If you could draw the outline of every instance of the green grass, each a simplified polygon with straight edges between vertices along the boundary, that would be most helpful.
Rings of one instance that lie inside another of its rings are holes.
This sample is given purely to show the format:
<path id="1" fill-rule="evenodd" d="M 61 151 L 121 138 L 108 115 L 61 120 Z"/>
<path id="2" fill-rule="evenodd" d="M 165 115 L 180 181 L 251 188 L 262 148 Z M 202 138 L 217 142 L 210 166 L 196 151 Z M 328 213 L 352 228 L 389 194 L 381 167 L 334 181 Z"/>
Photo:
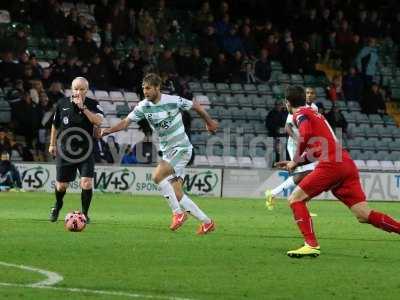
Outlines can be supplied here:
<path id="1" fill-rule="evenodd" d="M 311 210 L 319 215 L 313 220 L 322 248 L 321 257 L 314 259 L 292 259 L 285 256 L 286 251 L 299 246 L 302 242 L 286 203 L 282 200 L 274 211 L 266 211 L 261 200 L 248 200 L 205 198 L 196 198 L 199 205 L 214 218 L 218 229 L 210 235 L 200 236 L 195 235 L 198 223 L 191 218 L 178 232 L 169 232 L 170 215 L 167 205 L 161 197 L 144 197 L 95 193 L 91 213 L 92 222 L 83 233 L 66 232 L 61 221 L 55 224 L 47 221 L 53 195 L 38 193 L 0 193 L 0 261 L 30 266 L 59 273 L 65 278 L 56 287 L 128 292 L 142 295 L 187 297 L 193 299 L 397 299 L 400 293 L 399 268 L 400 236 L 380 231 L 368 225 L 359 225 L 345 206 L 336 201 L 316 201 L 311 203 Z M 0 299 L 130 299 L 126 297 L 6 286 L 0 286 Z M 42 275 L 0 265 L 0 282 L 26 284 L 43 280 Z M 372 207 L 400 217 L 400 205 L 396 203 L 371 203 Z M 67 194 L 61 218 L 69 211 L 80 207 L 79 195 Z"/>

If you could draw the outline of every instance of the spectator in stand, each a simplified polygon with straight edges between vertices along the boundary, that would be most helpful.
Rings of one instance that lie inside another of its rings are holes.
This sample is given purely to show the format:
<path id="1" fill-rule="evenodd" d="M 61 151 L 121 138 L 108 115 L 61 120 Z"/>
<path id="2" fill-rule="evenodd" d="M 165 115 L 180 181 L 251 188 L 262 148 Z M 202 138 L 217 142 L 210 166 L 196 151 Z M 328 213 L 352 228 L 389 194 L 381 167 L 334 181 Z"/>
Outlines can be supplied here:
<path id="1" fill-rule="evenodd" d="M 66 58 L 64 53 L 59 53 L 59 54 L 55 61 L 50 66 L 50 67 L 52 70 L 52 76 L 55 81 L 66 82 L 65 78 Z"/>
<path id="2" fill-rule="evenodd" d="M 41 78 L 43 71 L 43 69 L 38 62 L 38 61 L 35 54 L 31 54 L 29 58 L 29 65 L 31 66 L 33 73 L 33 77 L 37 79 Z"/>
<path id="3" fill-rule="evenodd" d="M 213 61 L 210 66 L 209 73 L 209 80 L 212 82 L 228 82 L 230 77 L 230 67 L 228 62 L 224 53 L 220 52 L 222 53 L 219 53 L 218 58 L 214 60 Z"/>
<path id="4" fill-rule="evenodd" d="M 47 96 L 48 96 L 50 104 L 52 105 L 58 102 L 58 100 L 64 97 L 66 97 L 65 96 L 62 91 L 63 88 L 61 83 L 57 81 L 51 83 L 50 87 L 47 92 Z"/>
<path id="5" fill-rule="evenodd" d="M 116 41 L 114 36 L 113 33 L 112 23 L 111 22 L 107 22 L 104 27 L 104 29 L 101 34 L 102 43 L 105 44 L 111 45 L 115 45 Z"/>
<path id="6" fill-rule="evenodd" d="M 297 56 L 299 57 L 300 73 L 308 75 L 315 75 L 316 73 L 316 68 L 315 66 L 317 61 L 317 57 L 315 53 L 310 49 L 310 45 L 307 41 L 303 41 L 302 43 L 302 47 L 298 50 Z"/>
<path id="7" fill-rule="evenodd" d="M 359 20 L 355 21 L 354 28 L 354 32 L 361 36 L 360 37 L 364 38 L 365 37 L 369 34 L 368 32 L 368 28 L 367 13 L 365 10 L 361 10 L 359 13 L 358 19 Z"/>
<path id="8" fill-rule="evenodd" d="M 149 13 L 147 10 L 141 9 L 139 13 L 138 23 L 137 25 L 139 34 L 143 40 L 147 43 L 152 42 L 154 42 L 157 34 L 156 27 L 156 25 L 154 19 Z"/>
<path id="9" fill-rule="evenodd" d="M 192 53 L 189 60 L 188 61 L 187 69 L 189 77 L 190 77 L 195 80 L 201 80 L 206 71 L 207 67 L 207 64 L 204 59 L 200 52 L 199 48 L 195 47 L 192 49 Z"/>
<path id="10" fill-rule="evenodd" d="M 272 71 L 271 62 L 269 59 L 269 54 L 268 50 L 264 48 L 264 49 L 261 50 L 259 59 L 256 61 L 255 66 L 255 75 L 257 82 L 264 83 L 268 82 L 270 80 Z"/>
<path id="11" fill-rule="evenodd" d="M 330 111 L 326 114 L 325 113 L 325 117 L 330 125 L 335 132 L 337 128 L 343 131 L 343 133 L 347 133 L 347 122 L 344 117 L 339 108 L 334 104 L 333 104 Z"/>
<path id="12" fill-rule="evenodd" d="M 110 8 L 108 1 L 109 0 L 100 0 L 94 7 L 94 14 L 96 21 L 99 25 L 101 27 L 103 27 L 107 20 L 109 14 Z"/>
<path id="13" fill-rule="evenodd" d="M 300 59 L 296 53 L 294 43 L 290 40 L 287 44 L 287 46 L 285 51 L 282 55 L 282 63 L 283 71 L 284 73 L 293 74 L 299 74 L 300 70 Z"/>
<path id="14" fill-rule="evenodd" d="M 1 154 L 0 169 L 0 190 L 2 191 L 11 189 L 15 188 L 19 189 L 22 188 L 21 178 L 18 170 L 12 162 L 11 164 L 10 158 L 10 154 L 7 152 L 2 152 Z"/>
<path id="15" fill-rule="evenodd" d="M 90 30 L 86 30 L 84 34 L 84 37 L 82 41 L 78 43 L 78 58 L 84 61 L 88 61 L 94 56 L 99 53 L 98 52 L 98 48 L 96 44 L 93 40 L 92 37 L 92 33 Z"/>
<path id="16" fill-rule="evenodd" d="M 201 34 L 203 30 L 208 24 L 209 19 L 212 14 L 210 7 L 210 3 L 208 1 L 204 1 L 206 2 L 203 2 L 200 9 L 197 13 L 194 18 L 194 25 L 193 23 L 194 28 L 194 32 Z"/>
<path id="17" fill-rule="evenodd" d="M 101 90 L 107 89 L 109 82 L 109 78 L 108 69 L 106 65 L 101 60 L 100 56 L 97 53 L 92 59 L 92 64 L 88 67 L 88 71 L 87 75 L 88 79 L 91 83 L 92 87 L 95 89 L 103 89 Z"/>
<path id="18" fill-rule="evenodd" d="M 344 100 L 344 98 L 342 86 L 342 77 L 339 75 L 335 75 L 333 78 L 331 83 L 329 87 L 327 88 L 328 98 L 329 99 L 333 102 L 341 100 Z"/>
<path id="19" fill-rule="evenodd" d="M 16 55 L 20 55 L 20 54 L 25 52 L 28 46 L 27 34 L 25 29 L 22 25 L 18 25 L 16 29 L 15 35 L 8 40 L 8 48 L 13 51 Z"/>
<path id="20" fill-rule="evenodd" d="M 67 35 L 65 39 L 65 43 L 63 46 L 63 53 L 65 53 L 67 57 L 69 57 L 74 56 L 72 57 L 78 56 L 78 50 L 75 42 L 75 38 L 74 35 Z"/>
<path id="21" fill-rule="evenodd" d="M 0 85 L 4 85 L 13 81 L 18 78 L 20 78 L 18 72 L 19 68 L 17 64 L 13 61 L 14 57 L 13 53 L 10 51 L 5 51 L 4 53 L 0 53 L 1 55 L 2 60 L 0 62 Z"/>
<path id="22" fill-rule="evenodd" d="M 263 48 L 264 49 L 268 51 L 268 55 L 272 58 L 270 59 L 277 59 L 279 54 L 279 49 L 278 40 L 275 36 L 274 34 L 269 34 L 271 35 L 268 35 L 266 43 L 264 43 Z"/>
<path id="23" fill-rule="evenodd" d="M 37 135 L 38 126 L 40 121 L 40 117 L 38 108 L 36 104 L 32 102 L 32 99 L 29 92 L 25 92 L 21 101 L 17 102 L 12 108 L 12 119 L 14 123 L 16 133 L 24 136 L 26 145 L 29 149 L 33 149 L 33 141 L 36 139 Z"/>
<path id="24" fill-rule="evenodd" d="M 268 131 L 268 136 L 274 137 L 278 137 L 282 135 L 280 131 L 280 129 L 284 127 L 285 125 L 288 113 L 285 108 L 285 107 L 282 102 L 282 101 L 277 100 L 273 109 L 268 114 L 265 121 L 266 127 Z"/>
<path id="25" fill-rule="evenodd" d="M 10 140 L 5 129 L 4 128 L 0 128 L 0 152 L 2 153 L 6 152 L 10 153 L 11 151 L 11 145 Z"/>
<path id="26" fill-rule="evenodd" d="M 160 73 L 163 72 L 170 74 L 177 74 L 177 70 L 174 58 L 172 54 L 173 53 L 172 50 L 168 49 L 165 49 L 158 61 L 158 68 Z"/>
<path id="27" fill-rule="evenodd" d="M 340 27 L 338 28 L 336 37 L 337 47 L 338 47 L 340 51 L 342 51 L 352 42 L 353 36 L 353 35 L 350 30 L 349 26 L 348 21 L 343 19 L 341 22 Z"/>
<path id="28" fill-rule="evenodd" d="M 368 87 L 363 97 L 362 98 L 361 104 L 362 112 L 368 114 L 384 114 L 386 109 L 383 96 L 380 92 L 378 83 L 373 82 L 370 87 Z"/>
<path id="29" fill-rule="evenodd" d="M 215 28 L 213 26 L 209 25 L 206 29 L 204 35 L 200 36 L 199 43 L 200 51 L 203 55 L 205 57 L 214 59 L 218 56 L 219 50 L 218 41 L 217 36 L 215 32 Z"/>
<path id="30" fill-rule="evenodd" d="M 242 81 L 244 68 L 244 59 L 242 54 L 240 51 L 236 51 L 234 54 L 234 55 L 230 61 L 230 64 L 231 82 L 235 83 L 239 83 Z"/>
<path id="31" fill-rule="evenodd" d="M 367 45 L 361 49 L 356 58 L 356 64 L 358 71 L 362 74 L 365 86 L 369 86 L 372 83 L 380 65 L 380 62 L 376 46 L 376 38 L 369 38 Z"/>
<path id="32" fill-rule="evenodd" d="M 242 54 L 244 51 L 243 45 L 240 37 L 237 33 L 237 28 L 234 26 L 232 26 L 229 31 L 227 35 L 223 37 L 222 41 L 223 45 L 223 49 L 231 56 L 235 56 L 235 52 L 240 51 Z"/>
<path id="33" fill-rule="evenodd" d="M 242 33 L 241 38 L 244 54 L 249 58 L 254 60 L 257 50 L 257 44 L 251 29 L 250 25 L 245 24 L 242 29 Z"/>
<path id="34" fill-rule="evenodd" d="M 347 101 L 356 101 L 360 103 L 363 90 L 363 81 L 361 77 L 357 72 L 355 68 L 356 67 L 350 67 L 348 73 L 344 76 L 343 81 L 343 89 L 344 99 Z"/>
<path id="35" fill-rule="evenodd" d="M 47 161 L 48 153 L 46 147 L 49 141 L 48 140 L 55 110 L 55 106 L 51 104 L 47 95 L 45 92 L 41 92 L 39 99 L 39 109 L 38 107 L 40 121 L 39 126 L 37 144 L 38 155 L 41 161 Z"/>
<path id="36" fill-rule="evenodd" d="M 356 34 L 353 34 L 350 42 L 344 46 L 342 53 L 342 57 L 343 63 L 342 65 L 343 69 L 347 69 L 350 67 L 355 66 L 354 61 L 357 55 L 360 51 L 362 47 L 361 43 L 360 36 Z"/>
<path id="37" fill-rule="evenodd" d="M 64 67 L 64 77 L 63 75 L 66 85 L 69 81 L 70 83 L 72 80 L 80 75 L 81 75 L 81 69 L 78 65 L 78 57 L 76 56 L 68 56 L 67 59 L 66 63 Z"/>

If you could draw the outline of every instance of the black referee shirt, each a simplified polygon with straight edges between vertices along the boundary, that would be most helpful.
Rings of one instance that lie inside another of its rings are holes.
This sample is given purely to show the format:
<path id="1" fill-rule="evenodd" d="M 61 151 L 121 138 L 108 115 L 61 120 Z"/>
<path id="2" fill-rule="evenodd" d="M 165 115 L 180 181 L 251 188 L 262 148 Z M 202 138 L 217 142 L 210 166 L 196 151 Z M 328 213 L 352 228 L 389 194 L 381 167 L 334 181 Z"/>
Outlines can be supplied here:
<path id="1" fill-rule="evenodd" d="M 59 147 L 58 151 L 62 151 L 63 154 L 69 158 L 78 159 L 76 158 L 83 157 L 89 150 L 92 154 L 94 142 L 93 135 L 94 127 L 87 117 L 69 97 L 61 98 L 57 103 L 56 110 L 54 115 L 53 124 L 57 130 L 57 143 Z M 83 104 L 93 113 L 102 115 L 104 117 L 103 109 L 96 100 L 86 97 Z"/>

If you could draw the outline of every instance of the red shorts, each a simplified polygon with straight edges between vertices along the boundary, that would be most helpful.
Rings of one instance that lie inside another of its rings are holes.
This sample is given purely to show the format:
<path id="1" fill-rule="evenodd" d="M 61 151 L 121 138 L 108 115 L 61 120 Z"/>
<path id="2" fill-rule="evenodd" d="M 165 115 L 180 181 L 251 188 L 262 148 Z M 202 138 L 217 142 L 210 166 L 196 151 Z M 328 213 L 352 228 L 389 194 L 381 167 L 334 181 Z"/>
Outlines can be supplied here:
<path id="1" fill-rule="evenodd" d="M 314 170 L 310 173 L 299 183 L 299 187 L 311 198 L 316 196 L 325 191 L 331 190 L 334 196 L 338 198 L 342 202 L 349 208 L 356 204 L 366 200 L 365 194 L 361 186 L 358 170 L 352 159 L 344 159 L 343 162 L 319 162 Z"/>

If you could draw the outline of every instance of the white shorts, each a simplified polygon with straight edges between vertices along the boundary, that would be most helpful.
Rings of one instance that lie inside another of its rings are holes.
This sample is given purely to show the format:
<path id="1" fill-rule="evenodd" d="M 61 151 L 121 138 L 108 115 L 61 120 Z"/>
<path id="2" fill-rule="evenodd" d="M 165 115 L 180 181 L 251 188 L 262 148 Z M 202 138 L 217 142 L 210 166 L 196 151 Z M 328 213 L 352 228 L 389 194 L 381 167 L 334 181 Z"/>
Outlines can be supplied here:
<path id="1" fill-rule="evenodd" d="M 185 172 L 185 168 L 186 166 L 189 162 L 191 158 L 192 154 L 192 148 L 174 148 L 164 153 L 162 159 L 170 164 L 173 168 L 175 172 L 174 176 L 183 178 L 184 180 Z"/>

